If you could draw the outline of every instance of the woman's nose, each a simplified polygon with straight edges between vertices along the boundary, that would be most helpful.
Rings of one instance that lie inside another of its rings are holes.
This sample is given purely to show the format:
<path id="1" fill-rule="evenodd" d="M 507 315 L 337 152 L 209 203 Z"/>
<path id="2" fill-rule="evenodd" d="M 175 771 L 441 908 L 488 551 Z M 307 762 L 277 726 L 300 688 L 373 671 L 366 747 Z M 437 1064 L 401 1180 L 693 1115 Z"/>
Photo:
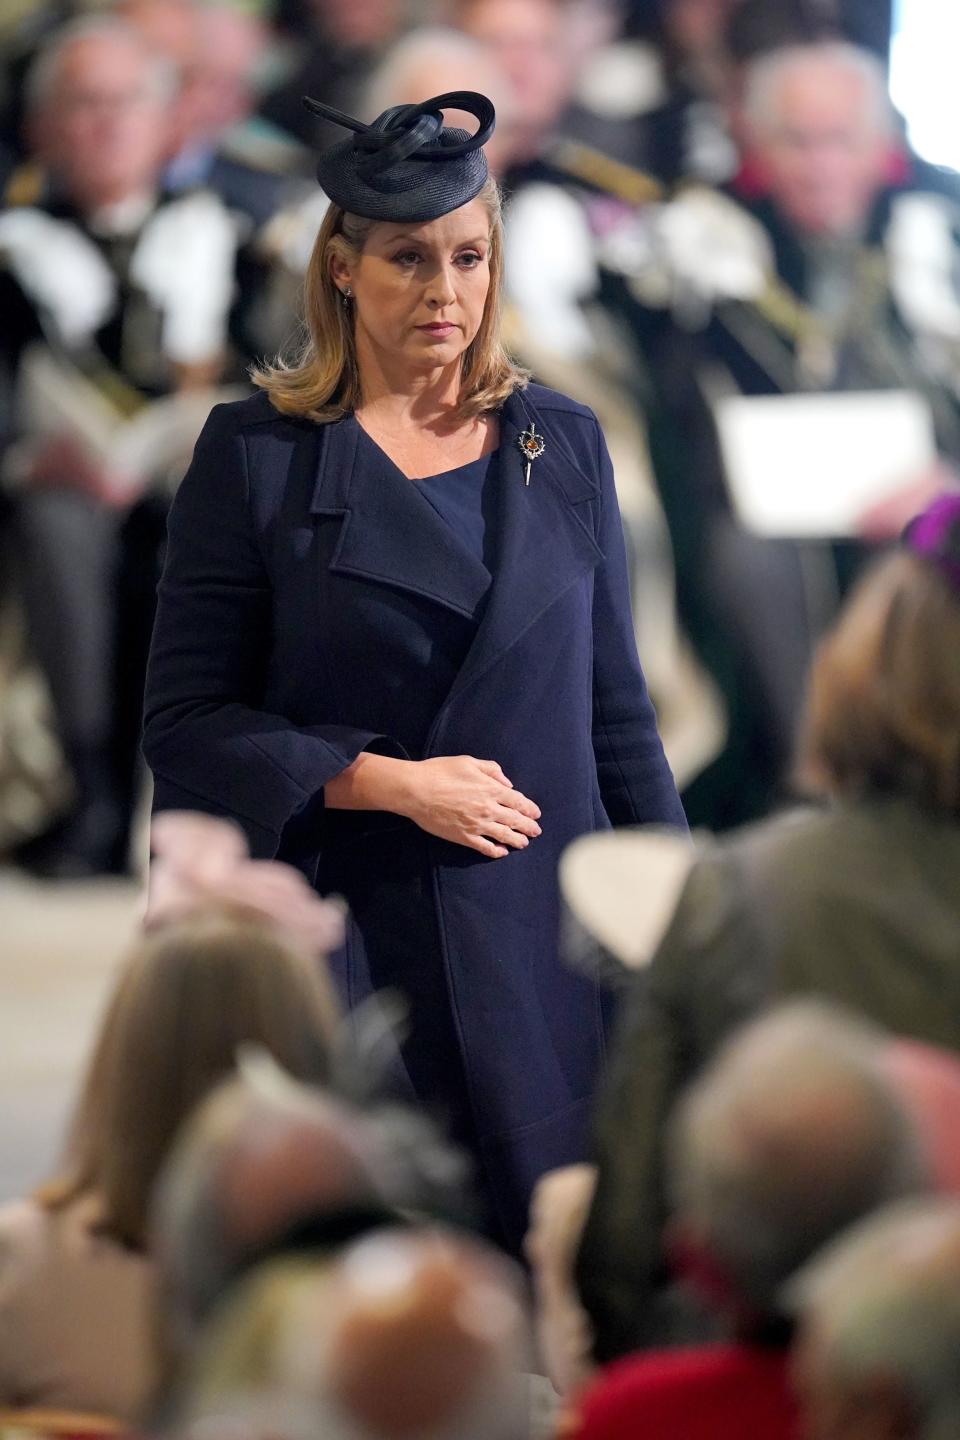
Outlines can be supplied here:
<path id="1" fill-rule="evenodd" d="M 437 308 L 453 303 L 456 297 L 451 271 L 445 266 L 438 268 L 435 275 L 431 278 L 426 297 L 429 304 Z"/>

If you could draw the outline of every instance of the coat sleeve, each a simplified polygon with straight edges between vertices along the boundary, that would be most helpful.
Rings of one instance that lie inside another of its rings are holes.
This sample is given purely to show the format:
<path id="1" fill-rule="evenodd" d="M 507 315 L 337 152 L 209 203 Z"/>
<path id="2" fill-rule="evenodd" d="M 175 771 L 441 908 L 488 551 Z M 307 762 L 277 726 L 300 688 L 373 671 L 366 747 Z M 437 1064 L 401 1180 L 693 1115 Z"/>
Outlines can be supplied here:
<path id="1" fill-rule="evenodd" d="M 601 486 L 597 541 L 604 557 L 596 570 L 593 611 L 594 670 L 593 675 L 593 744 L 602 801 L 613 826 L 659 823 L 687 830 L 687 822 L 665 754 L 637 652 L 629 587 L 625 545 L 611 462 L 603 435 L 597 426 L 598 464 Z"/>
<path id="2" fill-rule="evenodd" d="M 663 1238 L 668 1211 L 669 1118 L 683 1090 L 704 1066 L 724 1039 L 761 1008 L 772 988 L 762 921 L 748 900 L 739 863 L 730 848 L 719 847 L 703 856 L 692 869 L 667 932 L 647 971 L 634 977 L 622 1005 L 607 1072 L 601 1085 L 594 1117 L 594 1146 L 598 1180 L 576 1260 L 576 1284 L 592 1326 L 594 1359 L 605 1364 L 634 1350 L 690 1340 L 691 1313 L 682 1293 L 670 1285 L 671 1277 Z"/>
<path id="3" fill-rule="evenodd" d="M 271 645 L 271 587 L 251 521 L 245 443 L 226 407 L 215 407 L 199 439 L 192 464 L 175 497 L 168 524 L 168 542 L 147 676 L 143 752 L 155 778 L 155 808 L 190 808 L 231 816 L 246 829 L 254 855 L 267 857 L 275 854 L 287 823 L 323 805 L 323 786 L 368 748 L 405 758 L 403 748 L 388 736 L 345 725 L 299 726 L 263 708 Z"/>

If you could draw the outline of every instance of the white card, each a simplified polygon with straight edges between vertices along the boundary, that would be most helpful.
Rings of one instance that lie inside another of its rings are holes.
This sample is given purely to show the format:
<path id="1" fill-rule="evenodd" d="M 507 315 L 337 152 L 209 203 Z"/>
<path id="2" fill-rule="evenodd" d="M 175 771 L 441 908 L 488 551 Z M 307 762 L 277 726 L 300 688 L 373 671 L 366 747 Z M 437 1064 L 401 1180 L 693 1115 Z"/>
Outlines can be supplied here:
<path id="1" fill-rule="evenodd" d="M 734 509 L 745 528 L 766 536 L 789 538 L 838 538 L 858 535 L 860 519 L 869 508 L 916 481 L 937 459 L 933 420 L 929 405 L 922 396 L 906 391 L 721 398 L 713 404 L 728 487 Z"/>

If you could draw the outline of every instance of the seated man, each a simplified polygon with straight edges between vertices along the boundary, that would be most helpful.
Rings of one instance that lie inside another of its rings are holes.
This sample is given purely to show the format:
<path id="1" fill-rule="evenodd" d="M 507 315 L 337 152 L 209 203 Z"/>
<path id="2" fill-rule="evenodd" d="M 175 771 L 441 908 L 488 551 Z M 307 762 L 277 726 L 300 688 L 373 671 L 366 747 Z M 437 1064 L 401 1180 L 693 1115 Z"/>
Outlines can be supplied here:
<path id="1" fill-rule="evenodd" d="M 727 193 L 697 188 L 614 232 L 604 249 L 604 295 L 611 312 L 626 322 L 647 375 L 652 457 L 674 544 L 681 618 L 724 692 L 730 716 L 731 744 L 723 764 L 690 802 L 691 821 L 721 828 L 755 818 L 781 797 L 811 645 L 861 561 L 862 545 L 808 546 L 751 534 L 739 523 L 728 500 L 710 400 L 716 394 L 764 395 L 902 389 L 917 391 L 929 402 L 943 459 L 960 460 L 960 299 L 955 285 L 959 207 L 942 191 L 928 190 L 897 137 L 882 67 L 869 53 L 840 42 L 794 45 L 763 56 L 748 67 L 738 127 L 747 148 L 741 174 Z M 940 474 L 906 476 L 902 503 L 862 518 L 861 540 L 889 540 L 943 480 Z"/>
<path id="2" fill-rule="evenodd" d="M 160 192 L 173 95 L 170 74 L 137 33 L 115 19 L 80 21 L 55 34 L 34 62 L 27 89 L 32 140 L 49 182 L 44 203 L 11 209 L 0 217 L 0 369 L 9 379 L 13 400 L 1 434 L 7 482 L 14 490 L 13 536 L 30 645 L 47 678 L 60 739 L 75 787 L 72 808 L 54 830 L 26 844 L 19 859 L 38 873 L 64 877 L 125 869 L 145 658 L 167 486 L 176 484 L 212 398 L 207 387 L 225 376 L 237 246 L 235 223 L 217 198 L 203 191 L 171 199 Z M 169 416 L 148 447 L 120 456 L 110 447 L 124 420 L 147 410 L 150 400 L 180 396 L 177 427 Z"/>
<path id="3" fill-rule="evenodd" d="M 667 1148 L 668 1187 L 671 1193 L 670 1244 L 677 1271 L 706 1308 L 721 1319 L 725 1343 L 634 1356 L 604 1370 L 575 1404 L 575 1434 L 583 1440 L 606 1440 L 634 1434 L 704 1440 L 736 1433 L 762 1435 L 767 1440 L 799 1434 L 787 1367 L 789 1328 L 779 1307 L 779 1290 L 794 1270 L 845 1227 L 884 1203 L 929 1186 L 928 1167 L 911 1117 L 884 1068 L 884 1036 L 817 1002 L 795 1002 L 742 1029 L 686 1092 L 673 1117 Z"/>

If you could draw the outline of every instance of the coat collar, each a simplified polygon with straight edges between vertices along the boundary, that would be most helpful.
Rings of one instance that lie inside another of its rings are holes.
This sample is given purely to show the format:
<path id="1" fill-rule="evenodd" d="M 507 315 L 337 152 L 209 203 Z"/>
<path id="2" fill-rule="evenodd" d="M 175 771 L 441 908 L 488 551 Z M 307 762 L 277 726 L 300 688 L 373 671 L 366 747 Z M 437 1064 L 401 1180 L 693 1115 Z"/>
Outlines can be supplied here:
<path id="1" fill-rule="evenodd" d="M 598 498 L 598 481 L 582 472 L 563 436 L 561 414 L 542 416 L 525 393 L 515 391 L 502 408 L 497 505 L 499 559 L 487 607 L 475 639 L 447 699 L 452 700 L 486 672 L 566 590 L 599 562 L 603 555 L 595 541 L 587 501 Z M 532 464 L 529 487 L 524 484 L 525 464 L 518 447 L 518 437 L 532 422 L 545 441 L 544 453 Z"/>
<path id="2" fill-rule="evenodd" d="M 524 392 L 515 392 L 503 405 L 497 471 L 498 556 L 492 588 L 486 567 L 469 551 L 430 504 L 374 444 L 362 444 L 362 432 L 354 416 L 324 427 L 311 514 L 343 516 L 343 526 L 330 566 L 331 570 L 413 592 L 472 619 L 489 589 L 486 610 L 450 698 L 474 680 L 571 585 L 601 558 L 584 502 L 596 497 L 599 483 L 580 469 L 562 434 L 562 415 L 542 417 Z M 530 486 L 524 485 L 524 464 L 516 439 L 532 420 L 546 442 L 544 454 L 533 463 Z"/>

